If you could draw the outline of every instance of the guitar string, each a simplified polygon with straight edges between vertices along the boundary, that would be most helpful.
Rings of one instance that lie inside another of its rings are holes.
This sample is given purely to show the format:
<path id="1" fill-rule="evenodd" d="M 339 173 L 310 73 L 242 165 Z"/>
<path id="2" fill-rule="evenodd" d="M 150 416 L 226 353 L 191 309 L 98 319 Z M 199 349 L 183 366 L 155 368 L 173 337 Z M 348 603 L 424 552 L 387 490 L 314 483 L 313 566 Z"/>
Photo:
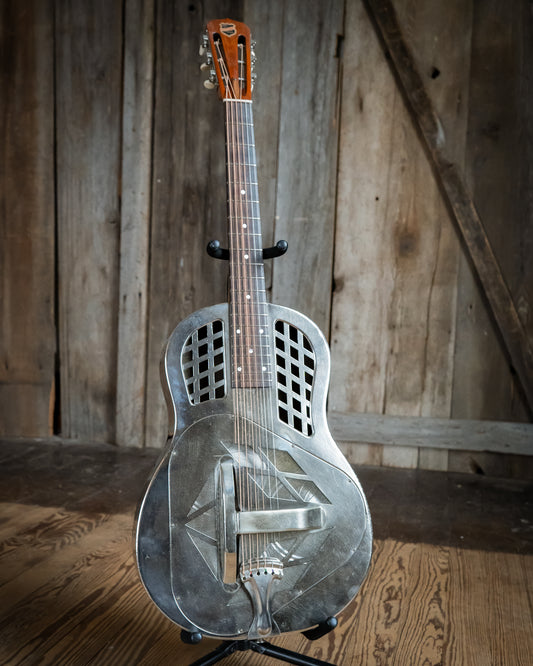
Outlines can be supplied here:
<path id="1" fill-rule="evenodd" d="M 249 495 L 248 482 L 248 475 L 242 472 L 243 466 L 246 471 L 248 464 L 247 447 L 244 448 L 244 461 L 243 456 L 242 443 L 245 439 L 241 425 L 239 395 L 240 391 L 238 369 L 240 360 L 239 355 L 241 349 L 238 343 L 238 323 L 240 319 L 239 314 L 242 307 L 236 289 L 239 276 L 239 262 L 231 261 L 230 287 L 231 299 L 233 350 L 232 367 L 234 390 L 234 438 L 237 445 L 239 502 L 242 509 L 246 507 L 245 497 Z M 226 103 L 226 127 L 228 179 L 236 183 L 236 172 L 237 168 L 233 132 L 233 103 Z M 228 210 L 230 217 L 230 223 L 229 227 L 232 234 L 229 240 L 230 252 L 234 260 L 235 253 L 239 251 L 238 246 L 240 235 L 237 228 L 238 216 L 234 193 L 234 187 L 228 187 Z M 221 51 L 219 39 L 216 43 L 217 57 L 222 77 L 225 83 L 226 95 L 225 102 L 237 98 Z M 247 557 L 249 540 L 241 539 L 243 562 Z"/>
<path id="2" fill-rule="evenodd" d="M 257 244 L 257 228 L 250 225 L 256 223 L 254 212 L 254 197 L 252 193 L 252 180 L 249 176 L 252 159 L 251 151 L 252 145 L 248 139 L 247 126 L 244 121 L 243 110 L 248 105 L 242 102 L 242 95 L 241 102 L 235 105 L 234 122 L 234 134 L 237 138 L 237 153 L 240 196 L 238 198 L 242 220 L 246 219 L 246 233 L 242 233 L 243 242 L 237 259 L 242 266 L 240 275 L 244 278 L 238 286 L 243 288 L 241 295 L 245 294 L 245 299 L 242 299 L 244 315 L 241 337 L 243 360 L 242 369 L 246 373 L 243 377 L 242 402 L 246 416 L 250 418 L 250 425 L 246 427 L 245 442 L 252 450 L 250 471 L 253 477 L 251 483 L 253 490 L 253 504 L 251 495 L 248 497 L 250 508 L 259 509 L 261 496 L 264 509 L 264 492 L 261 492 L 264 484 L 259 482 L 262 475 L 262 463 L 259 446 L 261 434 L 257 421 L 257 358 L 256 332 L 259 303 L 258 299 L 260 292 L 252 274 L 250 256 L 256 260 L 258 251 Z M 260 533 L 255 533 L 255 561 L 258 568 L 261 553 L 260 544 Z M 239 62 L 240 66 L 239 75 L 240 81 L 244 82 L 244 59 L 241 45 Z M 250 570 L 254 558 L 250 551 Z M 263 532 L 263 542 L 267 538 Z"/>
<path id="3" fill-rule="evenodd" d="M 267 399 L 269 392 L 265 384 L 270 383 L 264 380 L 269 375 L 261 374 L 261 388 L 254 391 L 255 399 L 254 410 L 258 416 L 262 425 L 260 440 L 260 448 L 262 503 L 262 509 L 266 510 L 267 504 L 265 497 L 268 490 L 268 506 L 272 511 L 272 476 L 270 472 L 270 444 L 272 424 L 272 413 L 269 420 L 267 414 L 267 401 L 272 405 L 272 401 Z M 261 320 L 256 319 L 255 326 L 253 332 L 255 345 L 260 354 L 256 362 L 256 368 L 257 372 L 265 373 L 269 371 L 268 353 L 271 347 L 263 342 L 268 342 L 268 326 L 265 293 L 258 307 L 258 316 L 263 316 Z M 253 128 L 253 114 L 252 105 L 244 105 L 243 126 L 246 130 L 246 143 L 252 151 L 255 146 L 255 140 Z M 247 160 L 248 182 L 255 183 L 251 187 L 251 194 L 254 201 L 259 201 L 256 164 L 256 157 L 254 153 L 253 159 Z M 263 257 L 262 256 L 262 247 L 255 248 L 254 257 L 257 261 L 257 272 L 263 287 L 265 286 Z M 264 557 L 267 558 L 269 538 L 267 533 L 263 533 L 263 549 Z M 260 218 L 258 202 L 253 215 L 256 226 L 254 230 L 258 235 L 259 218 Z M 261 239 L 260 235 L 255 237 Z"/>
<path id="4" fill-rule="evenodd" d="M 250 348 L 260 353 L 259 357 L 255 356 L 252 363 L 247 363 L 249 390 L 243 390 L 247 399 L 251 394 L 251 401 L 246 401 L 251 406 L 252 412 L 266 428 L 260 430 L 256 419 L 253 426 L 252 439 L 255 501 L 254 508 L 260 508 L 256 495 L 260 492 L 263 511 L 265 507 L 265 496 L 266 492 L 265 471 L 267 470 L 270 508 L 272 508 L 272 478 L 268 468 L 270 464 L 269 445 L 273 424 L 273 407 L 272 392 L 265 391 L 263 369 L 265 357 L 270 351 L 271 346 L 267 345 L 265 354 L 259 329 L 259 316 L 266 316 L 265 300 L 264 296 L 254 306 L 250 304 L 251 312 L 247 314 L 247 331 L 252 331 L 252 342 Z M 261 294 L 257 287 L 257 280 L 264 287 L 264 272 L 262 256 L 262 244 L 256 245 L 261 240 L 259 230 L 259 211 L 255 157 L 252 153 L 255 143 L 253 133 L 252 104 L 236 104 L 239 115 L 237 121 L 241 139 L 239 143 L 243 148 L 240 161 L 244 168 L 240 171 L 244 176 L 241 191 L 245 193 L 246 211 L 250 213 L 249 218 L 254 225 L 251 237 L 255 242 L 253 249 L 254 259 L 261 259 L 257 263 L 258 275 L 253 275 L 253 269 L 248 264 L 247 283 L 247 292 L 257 297 Z M 268 534 L 263 532 L 263 549 L 259 548 L 259 533 L 256 537 L 256 559 L 263 553 L 267 556 Z M 244 82 L 244 59 L 241 46 L 241 66 L 240 79 Z M 254 470 L 259 462 L 261 483 L 259 488 L 257 475 Z M 268 341 L 268 324 L 263 322 L 263 334 Z M 267 425 L 267 403 L 270 407 L 270 419 Z M 274 469 L 277 478 L 277 465 L 275 461 L 275 446 L 274 451 Z M 258 390 L 257 383 L 262 384 L 262 389 Z M 279 509 L 279 496 L 276 502 Z M 266 371 L 268 367 L 270 360 L 265 367 Z M 246 199 L 250 194 L 251 200 Z M 253 308 L 255 306 L 255 319 Z"/>
<path id="5" fill-rule="evenodd" d="M 246 509 L 251 510 L 253 505 L 251 487 L 252 483 L 250 470 L 254 463 L 253 455 L 249 456 L 251 432 L 249 426 L 246 383 L 247 385 L 248 361 L 246 357 L 247 337 L 247 304 L 245 300 L 245 293 L 247 289 L 245 270 L 243 260 L 248 234 L 244 232 L 243 196 L 242 167 L 243 162 L 241 141 L 238 132 L 239 127 L 237 119 L 238 103 L 230 103 L 232 123 L 232 139 L 234 147 L 234 157 L 236 165 L 232 188 L 235 193 L 238 204 L 234 221 L 235 229 L 234 238 L 236 249 L 233 259 L 237 272 L 237 279 L 234 285 L 234 291 L 239 302 L 240 316 L 238 322 L 238 344 L 240 355 L 240 375 L 237 367 L 237 381 L 240 387 L 236 396 L 243 421 L 243 444 L 245 452 L 245 463 L 244 474 L 246 478 Z M 248 568 L 252 569 L 253 535 L 249 534 L 244 539 L 247 545 L 247 559 L 249 559 Z"/>
<path id="6" fill-rule="evenodd" d="M 234 224 L 235 228 L 233 262 L 236 275 L 236 279 L 233 285 L 233 292 L 239 302 L 239 314 L 237 334 L 237 346 L 239 350 L 236 383 L 239 387 L 235 396 L 238 407 L 238 417 L 242 424 L 240 428 L 242 443 L 245 453 L 246 507 L 249 511 L 253 507 L 251 487 L 256 492 L 250 472 L 255 463 L 254 450 L 254 432 L 249 420 L 248 392 L 246 388 L 248 381 L 249 365 L 246 353 L 247 346 L 248 312 L 249 305 L 247 299 L 249 288 L 243 258 L 249 234 L 243 231 L 244 218 L 243 199 L 242 165 L 244 161 L 242 151 L 244 147 L 240 139 L 237 115 L 239 104 L 234 92 L 234 103 L 229 103 L 231 124 L 231 138 L 233 149 L 234 166 L 232 188 L 237 204 L 235 208 Z M 246 535 L 245 541 L 248 553 L 243 553 L 243 559 L 249 559 L 249 569 L 253 566 L 252 562 L 253 546 L 252 548 L 253 535 Z M 248 455 L 251 443 L 252 455 Z"/>
<path id="7" fill-rule="evenodd" d="M 272 325 L 268 317 L 264 316 L 264 333 L 260 333 L 261 345 L 264 338 L 266 344 L 261 346 L 262 354 L 262 366 L 264 361 L 266 370 L 271 374 L 268 388 L 263 388 L 261 395 L 261 421 L 265 427 L 264 434 L 265 444 L 264 449 L 266 470 L 268 481 L 269 509 L 273 509 L 273 497 L 277 509 L 279 509 L 279 496 L 278 491 L 279 487 L 278 470 L 276 456 L 276 447 L 273 436 L 274 428 L 274 401 L 277 395 L 273 375 L 275 366 Z M 252 105 L 250 105 L 249 110 L 248 128 L 251 139 L 250 143 L 255 147 L 255 142 Z M 279 533 L 271 533 L 270 541 L 275 540 L 279 541 Z M 266 304 L 266 292 L 263 309 L 265 315 L 268 311 Z M 265 533 L 265 553 L 267 548 L 268 538 Z M 274 475 L 274 490 L 271 482 Z M 264 265 L 263 267 L 263 283 L 264 281 Z M 257 170 L 255 179 L 257 182 Z M 257 201 L 260 198 L 257 193 Z"/>
<path id="8" fill-rule="evenodd" d="M 265 298 L 260 298 L 259 286 L 264 286 L 264 271 L 262 257 L 262 247 L 257 247 L 259 211 L 255 162 L 252 114 L 251 104 L 242 103 L 242 94 L 238 101 L 218 44 L 219 64 L 226 83 L 227 99 L 233 98 L 236 103 L 230 103 L 227 114 L 228 134 L 228 163 L 233 165 L 228 175 L 233 177 L 232 187 L 227 190 L 234 194 L 238 185 L 241 196 L 229 196 L 229 207 L 234 225 L 233 252 L 237 254 L 233 279 L 233 295 L 238 294 L 237 303 L 232 306 L 234 333 L 234 381 L 241 386 L 236 392 L 234 409 L 235 415 L 235 433 L 240 461 L 241 442 L 245 451 L 245 470 L 253 469 L 254 509 L 259 508 L 258 495 L 260 491 L 263 511 L 267 489 L 265 481 L 265 469 L 268 477 L 268 497 L 272 509 L 272 477 L 268 467 L 273 465 L 276 478 L 276 502 L 279 508 L 278 471 L 275 459 L 276 448 L 273 442 L 273 462 L 269 451 L 274 416 L 273 391 L 265 390 L 263 368 L 272 374 L 272 361 L 270 345 L 262 346 L 263 339 L 269 340 L 269 322 L 259 323 L 261 315 L 266 318 Z M 256 533 L 256 554 L 257 566 L 262 552 L 266 558 L 268 545 L 267 533 L 263 533 L 262 551 L 259 546 L 260 536 Z M 239 79 L 244 82 L 244 67 L 243 46 L 239 45 Z M 246 473 L 247 508 L 252 508 L 249 474 Z M 251 535 L 247 535 L 250 570 L 252 565 Z M 244 210 L 247 214 L 247 233 L 243 233 Z M 252 464 L 249 468 L 248 443 L 252 448 Z M 239 490 L 242 494 L 242 474 L 239 474 Z M 248 304 L 242 297 L 244 292 L 250 296 Z M 247 414 L 255 417 L 248 426 Z M 236 322 L 237 307 L 240 314 L 238 328 Z M 260 469 L 260 483 L 256 472 L 258 464 Z M 247 354 L 250 349 L 254 356 L 250 359 Z M 266 427 L 260 430 L 257 420 Z M 230 145 L 233 161 L 229 161 Z M 239 95 L 243 91 L 238 81 Z M 243 259 L 246 251 L 249 260 Z M 255 225 L 252 233 L 250 223 Z M 240 358 L 235 352 L 240 349 Z M 243 551 L 243 560 L 248 558 Z M 267 417 L 268 405 L 271 411 Z M 241 229 L 237 228 L 240 220 Z M 258 333 L 261 326 L 263 333 Z"/>
<path id="9" fill-rule="evenodd" d="M 242 265 L 244 295 L 243 304 L 245 311 L 245 323 L 246 337 L 242 341 L 245 360 L 246 377 L 244 381 L 243 396 L 246 409 L 246 416 L 250 418 L 249 435 L 247 441 L 252 450 L 252 464 L 250 469 L 252 474 L 251 485 L 253 489 L 253 509 L 257 510 L 260 504 L 259 500 L 260 490 L 258 480 L 257 467 L 260 460 L 258 448 L 258 438 L 259 432 L 255 415 L 256 371 L 256 355 L 257 349 L 254 339 L 254 327 L 257 311 L 258 292 L 257 285 L 253 283 L 250 258 L 255 255 L 257 243 L 257 230 L 255 226 L 256 220 L 253 220 L 254 227 L 250 224 L 253 214 L 253 200 L 250 196 L 251 181 L 247 176 L 248 166 L 251 160 L 250 151 L 251 147 L 245 139 L 245 135 L 242 112 L 248 104 L 241 102 L 236 105 L 235 114 L 239 151 L 239 182 L 242 220 L 247 219 L 246 233 L 242 233 L 243 245 L 239 260 Z M 255 535 L 255 551 L 250 563 L 252 569 L 252 560 L 256 559 L 256 567 L 259 566 L 260 548 L 260 535 L 258 531 Z M 240 67 L 241 82 L 244 80 L 242 67 L 244 60 L 241 49 Z"/>
<path id="10" fill-rule="evenodd" d="M 261 407 L 264 378 L 262 374 L 263 362 L 263 348 L 259 331 L 261 314 L 264 309 L 264 296 L 259 289 L 264 285 L 262 250 L 262 243 L 256 242 L 261 239 L 259 232 L 259 212 L 256 176 L 254 169 L 255 162 L 253 129 L 251 121 L 252 106 L 245 104 L 240 106 L 239 124 L 244 146 L 247 154 L 244 160 L 245 183 L 243 187 L 247 197 L 251 197 L 248 207 L 249 217 L 253 219 L 253 232 L 249 259 L 248 272 L 250 276 L 250 286 L 256 300 L 250 316 L 249 329 L 251 341 L 251 347 L 254 351 L 254 357 L 250 366 L 250 375 L 252 411 L 255 417 L 254 424 L 257 435 L 254 439 L 255 452 L 254 461 L 259 467 L 259 473 L 255 475 L 255 481 L 259 486 L 257 490 L 260 497 L 260 506 L 256 502 L 256 508 L 266 509 L 265 496 L 266 492 L 264 455 L 266 450 L 263 442 L 265 432 L 261 425 L 265 426 L 265 422 Z M 257 566 L 261 565 L 258 558 L 267 556 L 267 533 L 262 532 L 262 547 L 259 546 L 260 537 L 258 533 L 256 555 L 258 559 Z"/>
<path id="11" fill-rule="evenodd" d="M 238 304 L 238 317 L 233 324 L 236 329 L 236 351 L 237 365 L 235 375 L 235 381 L 237 388 L 235 397 L 240 425 L 241 440 L 238 445 L 244 448 L 244 466 L 240 468 L 240 473 L 244 480 L 245 491 L 244 508 L 248 510 L 252 509 L 251 492 L 250 465 L 254 463 L 249 454 L 249 425 L 246 399 L 245 376 L 247 365 L 245 354 L 246 328 L 246 305 L 243 292 L 245 285 L 244 266 L 241 258 L 244 252 L 245 238 L 242 229 L 243 220 L 242 197 L 238 195 L 237 187 L 242 189 L 240 171 L 241 156 L 236 121 L 236 103 L 229 103 L 231 123 L 231 134 L 233 150 L 234 166 L 232 189 L 234 193 L 236 202 L 233 221 L 234 229 L 233 268 L 234 272 L 233 295 Z M 249 559 L 248 567 L 252 568 L 252 535 L 245 535 L 243 541 L 243 560 Z"/>

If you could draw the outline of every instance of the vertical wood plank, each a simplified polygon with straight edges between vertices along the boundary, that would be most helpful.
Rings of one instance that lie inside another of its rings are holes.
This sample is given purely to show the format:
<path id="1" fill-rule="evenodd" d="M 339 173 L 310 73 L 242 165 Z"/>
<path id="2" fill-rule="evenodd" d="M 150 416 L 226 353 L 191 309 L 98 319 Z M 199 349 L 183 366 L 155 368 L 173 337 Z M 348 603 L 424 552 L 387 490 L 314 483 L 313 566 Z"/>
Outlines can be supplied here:
<path id="1" fill-rule="evenodd" d="M 337 225 L 332 326 L 332 382 L 330 409 L 348 411 L 384 413 L 402 415 L 449 416 L 452 398 L 456 300 L 459 244 L 427 160 L 367 16 L 361 6 L 347 4 L 337 211 Z M 459 159 L 464 152 L 470 33 L 470 5 L 459 2 L 440 7 L 405 1 L 396 3 L 403 27 L 413 44 L 422 70 L 426 74 L 435 104 L 441 109 L 448 153 Z M 383 463 L 418 466 L 418 450 L 406 449 L 383 450 Z M 457 25 L 462 27 L 457 39 Z"/>
<path id="2" fill-rule="evenodd" d="M 255 69 L 258 77 L 253 91 L 254 119 L 254 128 L 258 171 L 259 195 L 264 246 L 271 246 L 281 238 L 274 238 L 278 164 L 279 115 L 282 67 L 281 55 L 283 51 L 283 24 L 285 13 L 285 2 L 267 3 L 261 0 L 244 0 L 244 20 L 249 26 L 256 44 L 255 50 L 257 58 Z M 266 261 L 265 266 L 265 279 L 268 291 L 271 287 L 273 261 Z"/>
<path id="3" fill-rule="evenodd" d="M 359 33 L 359 39 L 349 38 L 345 58 L 346 93 L 343 97 L 342 138 L 339 174 L 338 222 L 332 343 L 334 379 L 342 387 L 349 387 L 344 395 L 331 395 L 333 408 L 396 414 L 449 415 L 451 401 L 458 244 L 429 167 L 364 11 L 359 8 L 358 14 L 348 13 L 347 35 Z M 457 107 L 457 73 L 464 65 L 466 45 L 461 41 L 454 59 L 447 63 L 449 71 L 435 94 L 447 112 L 446 137 L 452 151 L 464 140 L 464 107 Z M 451 33 L 452 19 L 441 15 L 414 14 L 410 5 L 407 12 L 413 34 L 428 34 L 427 43 L 418 47 L 428 63 L 433 60 L 431 50 L 434 32 L 447 26 L 442 38 Z M 447 13 L 456 20 L 459 9 L 454 13 L 446 6 Z"/>
<path id="4" fill-rule="evenodd" d="M 382 413 L 384 401 L 386 360 L 389 350 L 387 316 L 394 277 L 392 273 L 393 249 L 388 239 L 386 211 L 387 201 L 387 181 L 390 170 L 390 150 L 392 119 L 397 104 L 395 88 L 371 26 L 361 3 L 347 3 L 343 60 L 341 123 L 337 193 L 337 215 L 331 343 L 332 373 L 329 407 L 336 411 Z"/>
<path id="5" fill-rule="evenodd" d="M 157 5 L 154 137 L 154 158 L 152 178 L 152 207 L 148 349 L 147 355 L 146 442 L 147 446 L 164 446 L 168 426 L 167 413 L 160 384 L 159 366 L 162 349 L 171 331 L 183 318 L 199 308 L 227 300 L 225 284 L 227 272 L 226 263 L 209 258 L 205 250 L 208 241 L 215 238 L 226 243 L 226 208 L 223 104 L 215 91 L 204 90 L 202 83 L 206 76 L 198 70 L 201 62 L 198 52 L 201 33 L 211 18 L 238 17 L 242 15 L 241 2 L 200 2 L 176 3 L 169 0 L 160 0 Z"/>
<path id="6" fill-rule="evenodd" d="M 409 446 L 383 446 L 382 462 L 383 466 L 403 468 L 414 469 L 418 467 L 418 448 Z"/>
<path id="7" fill-rule="evenodd" d="M 126 446 L 143 446 L 144 440 L 148 279 L 152 137 L 154 34 L 154 0 L 130 0 L 125 6 L 123 119 L 122 138 L 122 189 L 121 212 L 119 306 L 117 368 L 116 444 Z"/>
<path id="8" fill-rule="evenodd" d="M 531 258 L 533 247 L 533 203 L 531 198 L 533 175 L 530 167 L 533 149 L 532 118 L 533 94 L 529 72 L 533 55 L 533 22 L 529 3 L 524 1 L 509 4 L 493 1 L 475 4 L 473 28 L 471 78 L 468 129 L 467 177 L 475 202 L 523 323 L 532 340 L 533 334 L 532 302 L 533 298 L 533 272 Z M 530 420 L 509 368 L 509 364 L 476 282 L 464 260 L 461 266 L 461 286 L 458 303 L 459 323 L 456 356 L 456 376 L 452 414 L 454 418 L 484 418 L 525 421 Z"/>
<path id="9" fill-rule="evenodd" d="M 287 3 L 284 23 L 281 92 L 276 221 L 276 236 L 288 240 L 290 249 L 287 257 L 277 261 L 273 267 L 273 301 L 297 309 L 310 317 L 327 336 L 329 331 L 334 228 L 335 222 L 335 190 L 338 135 L 338 82 L 339 70 L 338 37 L 343 34 L 343 0 L 305 2 L 301 1 Z"/>
<path id="10" fill-rule="evenodd" d="M 0 434 L 16 436 L 47 436 L 51 431 L 54 400 L 54 372 L 56 341 L 54 314 L 54 242 L 53 7 L 51 2 L 35 0 L 23 2 L 11 1 L 3 2 L 0 11 L 0 87 L 2 91 L 0 98 L 0 317 L 2 321 L 0 339 Z"/>
<path id="11" fill-rule="evenodd" d="M 119 182 L 120 169 L 122 54 L 122 2 L 101 0 L 90 4 L 81 1 L 56 0 L 56 108 L 59 302 L 62 432 L 64 436 L 113 441 L 115 436 L 115 413 L 118 270 L 120 215 Z"/>
<path id="12" fill-rule="evenodd" d="M 447 471 L 449 467 L 449 451 L 445 450 L 435 449 L 427 447 L 419 447 L 418 468 L 427 470 L 442 471 Z"/>

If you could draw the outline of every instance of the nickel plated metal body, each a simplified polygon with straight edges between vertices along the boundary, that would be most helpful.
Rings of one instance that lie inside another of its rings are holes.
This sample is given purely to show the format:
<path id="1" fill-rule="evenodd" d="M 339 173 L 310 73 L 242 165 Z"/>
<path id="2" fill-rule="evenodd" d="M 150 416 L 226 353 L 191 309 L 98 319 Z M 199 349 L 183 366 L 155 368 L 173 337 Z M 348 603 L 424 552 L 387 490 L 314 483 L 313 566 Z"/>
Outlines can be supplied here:
<path id="1" fill-rule="evenodd" d="M 372 536 L 368 507 L 358 479 L 330 435 L 326 419 L 326 397 L 329 380 L 329 347 L 317 326 L 302 314 L 266 301 L 251 98 L 253 56 L 248 28 L 240 23 L 224 19 L 208 23 L 208 61 L 217 78 L 225 108 L 230 284 L 230 301 L 195 312 L 177 326 L 167 344 L 162 364 L 163 386 L 169 408 L 172 433 L 139 508 L 136 535 L 137 560 L 141 577 L 150 596 L 165 614 L 187 631 L 224 639 L 262 639 L 280 633 L 308 629 L 339 613 L 355 596 L 365 576 L 371 556 Z"/>

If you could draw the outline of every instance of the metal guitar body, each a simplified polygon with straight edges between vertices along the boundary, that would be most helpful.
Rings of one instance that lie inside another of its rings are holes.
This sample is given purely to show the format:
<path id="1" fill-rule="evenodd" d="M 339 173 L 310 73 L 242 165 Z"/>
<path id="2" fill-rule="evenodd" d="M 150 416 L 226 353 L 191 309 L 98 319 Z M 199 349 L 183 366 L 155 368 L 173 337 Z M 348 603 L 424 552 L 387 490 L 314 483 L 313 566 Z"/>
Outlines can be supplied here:
<path id="1" fill-rule="evenodd" d="M 143 583 L 155 603 L 171 619 L 186 630 L 217 638 L 258 639 L 288 631 L 303 630 L 337 614 L 353 598 L 366 574 L 371 554 L 371 524 L 367 504 L 356 476 L 331 437 L 324 412 L 329 375 L 329 351 L 320 330 L 304 315 L 270 303 L 267 309 L 274 380 L 271 387 L 232 389 L 230 366 L 230 322 L 227 303 L 200 310 L 181 322 L 171 335 L 163 360 L 164 384 L 173 424 L 173 435 L 157 467 L 139 509 L 136 538 L 138 565 Z"/>

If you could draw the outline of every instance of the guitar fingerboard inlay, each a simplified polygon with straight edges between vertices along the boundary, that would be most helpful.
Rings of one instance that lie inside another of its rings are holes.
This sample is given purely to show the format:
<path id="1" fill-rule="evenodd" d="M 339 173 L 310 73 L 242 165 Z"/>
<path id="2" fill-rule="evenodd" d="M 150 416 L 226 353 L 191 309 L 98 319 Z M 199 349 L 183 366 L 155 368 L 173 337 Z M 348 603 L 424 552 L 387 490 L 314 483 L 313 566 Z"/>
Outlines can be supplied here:
<path id="1" fill-rule="evenodd" d="M 313 432 L 313 426 L 311 414 L 311 407 L 315 368 L 315 353 L 308 338 L 299 329 L 285 321 L 277 320 L 275 325 L 276 375 L 277 381 L 278 415 L 280 420 L 306 436 L 311 436 Z"/>
<path id="2" fill-rule="evenodd" d="M 226 391 L 224 336 L 224 325 L 222 320 L 215 320 L 195 330 L 193 334 L 186 340 L 182 350 L 181 365 L 190 403 L 194 405 L 208 400 L 226 397 Z"/>

